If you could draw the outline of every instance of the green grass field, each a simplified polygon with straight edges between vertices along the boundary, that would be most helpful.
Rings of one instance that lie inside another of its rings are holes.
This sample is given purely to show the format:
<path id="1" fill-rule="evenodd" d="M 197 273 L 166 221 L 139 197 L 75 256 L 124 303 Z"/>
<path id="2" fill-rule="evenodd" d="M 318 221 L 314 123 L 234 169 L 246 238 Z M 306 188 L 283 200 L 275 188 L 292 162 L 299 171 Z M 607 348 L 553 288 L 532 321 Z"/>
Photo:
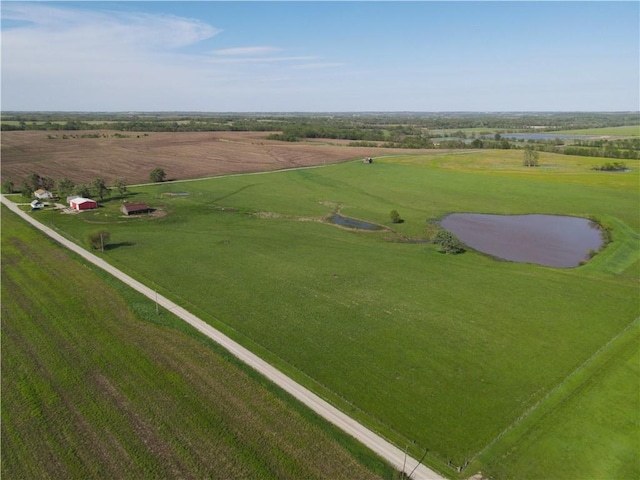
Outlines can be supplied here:
<path id="1" fill-rule="evenodd" d="M 640 136 L 640 125 L 630 125 L 627 126 L 595 128 L 575 130 L 568 130 L 556 133 L 560 133 L 582 135 L 596 135 L 619 136 Z"/>
<path id="2" fill-rule="evenodd" d="M 153 304 L 111 278 L 78 261 L 2 207 L 2 477 L 7 479 L 162 478 L 394 478 L 393 470 L 353 440 L 340 433 L 202 337 L 167 312 L 156 315 Z"/>
<path id="3" fill-rule="evenodd" d="M 637 319 L 632 326 L 599 352 L 596 356 L 579 370 L 532 415 L 507 434 L 505 440 L 482 456 L 489 460 L 484 464 L 478 462 L 483 472 L 498 478 L 548 478 L 572 480 L 576 478 L 593 479 L 635 479 L 640 473 L 640 460 L 637 455 L 640 450 L 640 398 L 637 380 L 640 376 L 640 324 Z"/>
<path id="4" fill-rule="evenodd" d="M 640 125 L 626 125 L 628 126 L 608 127 L 582 129 L 557 131 L 551 132 L 563 135 L 590 135 L 599 136 L 599 135 L 628 137 L 631 136 L 640 136 Z M 474 127 L 476 128 L 444 129 L 436 129 L 432 132 L 444 135 L 454 135 L 456 132 L 461 131 L 467 134 L 490 134 L 498 132 L 503 132 L 505 128 Z M 542 131 L 538 133 L 548 133 Z M 536 133 L 534 130 L 532 133 Z"/>
<path id="5" fill-rule="evenodd" d="M 117 209 L 120 200 L 116 198 L 97 211 L 74 216 L 42 211 L 37 216 L 79 242 L 94 228 L 109 228 L 113 245 L 104 255 L 113 264 L 154 287 L 247 346 L 395 442 L 420 457 L 427 448 L 426 463 L 455 476 L 446 464 L 494 465 L 496 458 L 489 456 L 497 436 L 513 425 L 552 391 L 638 316 L 638 169 L 618 175 L 590 171 L 594 159 L 541 153 L 541 168 L 522 168 L 522 152 L 483 151 L 452 155 L 414 156 L 378 159 L 371 166 L 356 162 L 328 167 L 262 175 L 250 175 L 136 188 L 132 200 L 146 200 L 165 215 L 154 218 L 122 218 Z M 440 255 L 432 245 L 404 243 L 398 240 L 424 238 L 429 223 L 451 212 L 503 213 L 507 214 L 542 213 L 598 217 L 614 226 L 613 243 L 584 268 L 559 269 L 497 261 L 472 251 L 459 256 Z M 355 233 L 320 221 L 337 208 L 344 214 L 386 226 L 388 231 Z M 405 222 L 394 226 L 388 217 L 391 209 L 398 210 Z M 186 196 L 166 196 L 171 192 L 188 192 Z M 570 387 L 562 387 L 561 394 L 572 395 Z M 622 405 L 623 414 L 632 415 L 634 411 Z"/>

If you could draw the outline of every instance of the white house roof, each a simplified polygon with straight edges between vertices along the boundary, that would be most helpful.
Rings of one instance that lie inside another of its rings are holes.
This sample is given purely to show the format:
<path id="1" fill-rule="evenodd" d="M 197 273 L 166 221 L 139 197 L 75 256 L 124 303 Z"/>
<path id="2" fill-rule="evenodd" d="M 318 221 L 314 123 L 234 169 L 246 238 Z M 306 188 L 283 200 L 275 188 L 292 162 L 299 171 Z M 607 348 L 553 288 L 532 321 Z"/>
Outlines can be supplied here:
<path id="1" fill-rule="evenodd" d="M 82 197 L 78 197 L 71 200 L 71 201 L 76 204 L 81 204 L 89 202 L 93 203 L 97 203 L 93 200 Z"/>

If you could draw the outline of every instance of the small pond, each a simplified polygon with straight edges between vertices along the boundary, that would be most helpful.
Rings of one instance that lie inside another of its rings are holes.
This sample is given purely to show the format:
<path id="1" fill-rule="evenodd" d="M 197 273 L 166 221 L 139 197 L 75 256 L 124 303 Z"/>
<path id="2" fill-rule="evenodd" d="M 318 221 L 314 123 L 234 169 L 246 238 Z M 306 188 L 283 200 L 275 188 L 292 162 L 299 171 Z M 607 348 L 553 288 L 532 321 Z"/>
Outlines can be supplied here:
<path id="1" fill-rule="evenodd" d="M 585 260 L 590 250 L 599 250 L 603 243 L 599 229 L 589 220 L 575 217 L 548 215 L 506 215 L 474 214 L 450 214 L 439 223 L 445 229 L 453 233 L 464 243 L 475 250 L 503 259 L 516 262 L 527 263 L 566 268 L 575 267 Z"/>
<path id="2" fill-rule="evenodd" d="M 350 228 L 358 229 L 371 230 L 382 230 L 383 228 L 381 226 L 360 220 L 348 217 L 343 216 L 338 214 L 333 214 L 329 219 L 331 223 Z"/>

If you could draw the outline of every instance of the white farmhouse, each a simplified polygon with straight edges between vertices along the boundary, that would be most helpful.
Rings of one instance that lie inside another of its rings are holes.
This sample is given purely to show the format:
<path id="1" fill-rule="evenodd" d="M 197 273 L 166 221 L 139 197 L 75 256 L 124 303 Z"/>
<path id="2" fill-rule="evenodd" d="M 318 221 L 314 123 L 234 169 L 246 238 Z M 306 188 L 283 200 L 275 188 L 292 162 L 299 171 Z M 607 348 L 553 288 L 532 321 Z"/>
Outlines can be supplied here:
<path id="1" fill-rule="evenodd" d="M 34 192 L 35 197 L 40 200 L 44 200 L 51 199 L 53 198 L 53 194 L 49 191 L 43 189 L 39 189 Z"/>

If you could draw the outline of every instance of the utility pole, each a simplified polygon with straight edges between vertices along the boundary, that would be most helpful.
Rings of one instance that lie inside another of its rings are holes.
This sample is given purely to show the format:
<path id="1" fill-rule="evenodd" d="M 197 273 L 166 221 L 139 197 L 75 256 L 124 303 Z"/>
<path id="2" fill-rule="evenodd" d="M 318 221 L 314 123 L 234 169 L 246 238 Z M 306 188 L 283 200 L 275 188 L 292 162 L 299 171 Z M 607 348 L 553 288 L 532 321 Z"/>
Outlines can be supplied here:
<path id="1" fill-rule="evenodd" d="M 406 465 L 406 460 L 407 456 L 408 444 L 407 444 L 405 449 L 405 453 L 403 467 L 402 472 L 403 478 L 406 477 L 406 469 L 405 471 Z"/>

